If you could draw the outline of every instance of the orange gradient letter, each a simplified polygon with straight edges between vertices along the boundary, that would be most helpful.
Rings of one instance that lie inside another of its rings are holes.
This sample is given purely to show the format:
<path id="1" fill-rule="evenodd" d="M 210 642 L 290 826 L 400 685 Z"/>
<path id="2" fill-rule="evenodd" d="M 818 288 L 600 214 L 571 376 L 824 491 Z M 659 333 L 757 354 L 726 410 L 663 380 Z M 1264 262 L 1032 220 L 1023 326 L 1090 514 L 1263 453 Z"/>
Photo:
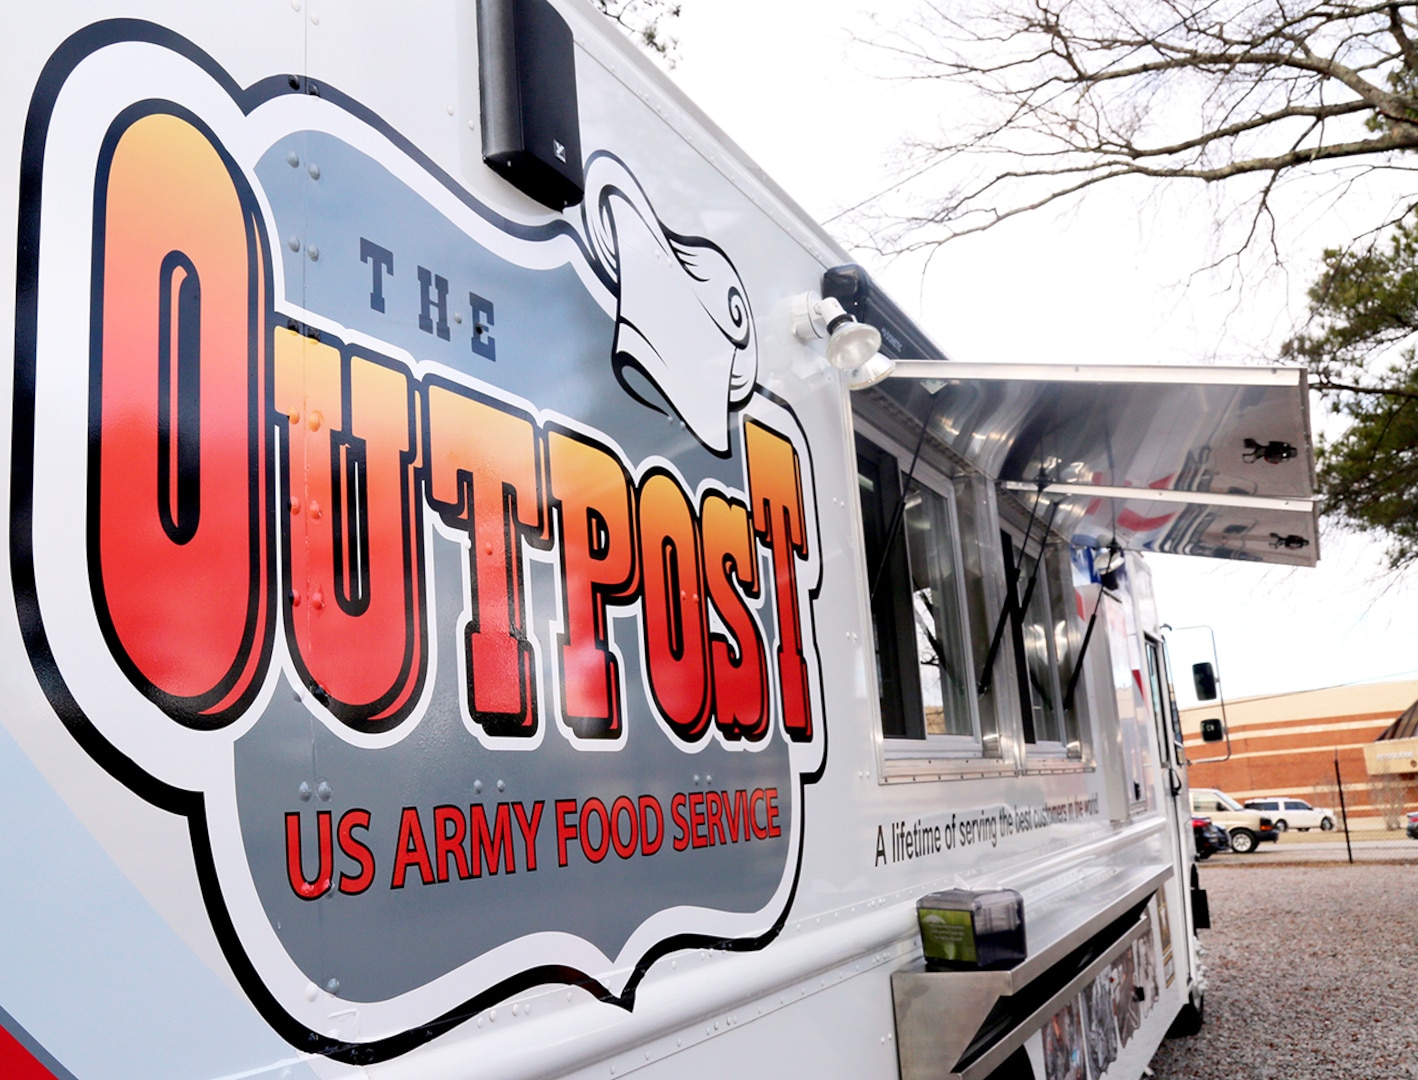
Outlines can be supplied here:
<path id="1" fill-rule="evenodd" d="M 610 451 L 578 435 L 554 428 L 547 437 L 551 497 L 559 512 L 559 540 L 563 587 L 563 625 L 559 640 L 563 721 L 581 738 L 618 738 L 623 732 L 619 666 L 609 644 L 608 604 L 630 602 L 636 591 L 636 544 L 632 510 L 633 488 L 625 468 Z"/>
<path id="2" fill-rule="evenodd" d="M 812 738 L 811 699 L 797 584 L 797 561 L 809 557 L 799 460 L 791 441 L 752 421 L 745 423 L 745 440 L 754 530 L 760 541 L 771 550 L 774 570 L 774 592 L 778 639 L 777 653 L 783 723 L 786 735 L 799 742 Z"/>
<path id="3" fill-rule="evenodd" d="M 215 728 L 237 717 L 250 701 L 265 670 L 273 637 L 271 538 L 264 385 L 269 335 L 270 256 L 253 195 L 234 163 L 196 121 L 150 106 L 145 114 L 116 121 L 101 150 L 95 223 L 95 296 L 90 431 L 91 582 L 108 645 L 133 683 L 171 717 L 190 727 Z"/>
<path id="4" fill-rule="evenodd" d="M 413 705 L 426 668 L 421 492 L 416 482 L 418 444 L 413 397 L 407 374 L 394 367 L 283 328 L 276 330 L 275 403 L 284 446 L 286 514 L 286 558 L 289 571 L 287 621 L 294 638 L 292 654 L 308 686 L 335 716 L 360 731 L 383 731 L 395 726 Z"/>
<path id="5" fill-rule="evenodd" d="M 530 418 L 506 406 L 494 404 L 472 391 L 431 379 L 426 394 L 429 477 L 427 496 L 446 524 L 469 534 L 470 616 L 466 634 L 467 701 L 470 715 L 489 735 L 534 736 L 538 727 L 533 649 L 527 634 L 521 538 L 542 540 L 545 524 L 539 483 L 536 430 Z"/>

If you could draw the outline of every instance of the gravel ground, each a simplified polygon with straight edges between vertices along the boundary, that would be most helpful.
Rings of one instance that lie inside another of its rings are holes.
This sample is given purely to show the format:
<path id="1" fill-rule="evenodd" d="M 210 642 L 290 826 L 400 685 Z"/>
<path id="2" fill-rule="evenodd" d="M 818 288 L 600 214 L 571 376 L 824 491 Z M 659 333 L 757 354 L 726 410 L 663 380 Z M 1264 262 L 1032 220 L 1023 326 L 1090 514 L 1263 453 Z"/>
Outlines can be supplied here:
<path id="1" fill-rule="evenodd" d="M 1158 1080 L 1415 1080 L 1418 1076 L 1418 867 L 1386 865 L 1257 867 L 1201 867 L 1201 883 L 1209 895 L 1213 928 L 1200 933 L 1207 976 L 1204 1026 L 1197 1036 L 1165 1041 L 1151 1065 Z"/>

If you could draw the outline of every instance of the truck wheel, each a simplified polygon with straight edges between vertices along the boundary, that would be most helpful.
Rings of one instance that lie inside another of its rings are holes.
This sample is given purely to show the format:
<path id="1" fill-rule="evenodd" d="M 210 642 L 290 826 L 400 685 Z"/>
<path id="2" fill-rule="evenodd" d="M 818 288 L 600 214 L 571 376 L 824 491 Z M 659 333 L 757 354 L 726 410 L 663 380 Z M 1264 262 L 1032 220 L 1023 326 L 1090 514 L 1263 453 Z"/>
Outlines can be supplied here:
<path id="1" fill-rule="evenodd" d="M 1335 828 L 1335 825 L 1333 819 L 1329 817 L 1324 817 L 1320 825 L 1321 829 L 1326 832 L 1331 831 Z"/>
<path id="2" fill-rule="evenodd" d="M 1277 831 L 1284 834 L 1288 829 L 1288 823 L 1283 819 L 1281 819 L 1276 821 L 1274 826 Z"/>
<path id="3" fill-rule="evenodd" d="M 1238 828 L 1231 831 L 1230 835 L 1233 852 L 1243 854 L 1250 853 L 1256 850 L 1258 839 L 1256 834 L 1246 829 Z"/>
<path id="4" fill-rule="evenodd" d="M 1166 1034 L 1167 1038 L 1187 1037 L 1195 1035 L 1200 1031 L 1204 1021 L 1204 995 L 1194 990 L 1189 996 L 1189 1000 L 1183 1005 Z"/>

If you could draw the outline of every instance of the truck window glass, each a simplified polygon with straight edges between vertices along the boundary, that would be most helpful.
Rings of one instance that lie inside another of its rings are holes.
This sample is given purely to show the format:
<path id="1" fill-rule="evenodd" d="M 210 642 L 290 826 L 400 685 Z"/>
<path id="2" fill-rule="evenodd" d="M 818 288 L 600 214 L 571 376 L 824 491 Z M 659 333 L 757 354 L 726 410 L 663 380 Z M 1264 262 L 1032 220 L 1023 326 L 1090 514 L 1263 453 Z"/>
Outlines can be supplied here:
<path id="1" fill-rule="evenodd" d="M 1046 546 L 1038 557 L 1044 560 L 1035 573 L 1037 557 L 1019 552 L 1019 540 L 1008 530 L 1001 531 L 1007 575 L 1018 565 L 1015 601 L 1011 608 L 1010 625 L 1022 710 L 1023 737 L 1026 744 L 1064 745 L 1071 757 L 1081 753 L 1076 710 L 1064 712 L 1062 687 L 1071 661 L 1067 616 L 1071 604 L 1065 596 L 1065 568 L 1060 544 Z M 1035 578 L 1032 592 L 1029 586 L 1031 576 Z"/>
<path id="2" fill-rule="evenodd" d="M 974 691 L 974 667 L 964 594 L 965 583 L 951 490 L 940 491 L 914 478 L 902 502 L 900 466 L 894 454 L 859 437 L 857 441 L 857 469 L 871 605 L 883 733 L 887 739 L 906 740 L 950 739 L 954 752 L 966 749 L 979 753 Z M 900 520 L 892 536 L 892 526 L 899 513 Z"/>

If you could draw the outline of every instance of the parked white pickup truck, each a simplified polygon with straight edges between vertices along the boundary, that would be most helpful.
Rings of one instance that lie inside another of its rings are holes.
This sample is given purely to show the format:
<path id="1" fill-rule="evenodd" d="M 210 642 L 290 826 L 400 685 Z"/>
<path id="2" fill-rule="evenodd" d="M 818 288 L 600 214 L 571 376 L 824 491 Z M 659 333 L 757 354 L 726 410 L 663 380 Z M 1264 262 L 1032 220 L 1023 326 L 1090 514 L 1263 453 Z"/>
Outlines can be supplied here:
<path id="1" fill-rule="evenodd" d="M 1260 842 L 1278 840 L 1278 834 L 1271 817 L 1244 807 L 1223 792 L 1215 789 L 1196 788 L 1191 790 L 1190 795 L 1193 814 L 1205 815 L 1227 830 L 1230 837 L 1232 850 L 1241 854 L 1253 853 Z"/>

